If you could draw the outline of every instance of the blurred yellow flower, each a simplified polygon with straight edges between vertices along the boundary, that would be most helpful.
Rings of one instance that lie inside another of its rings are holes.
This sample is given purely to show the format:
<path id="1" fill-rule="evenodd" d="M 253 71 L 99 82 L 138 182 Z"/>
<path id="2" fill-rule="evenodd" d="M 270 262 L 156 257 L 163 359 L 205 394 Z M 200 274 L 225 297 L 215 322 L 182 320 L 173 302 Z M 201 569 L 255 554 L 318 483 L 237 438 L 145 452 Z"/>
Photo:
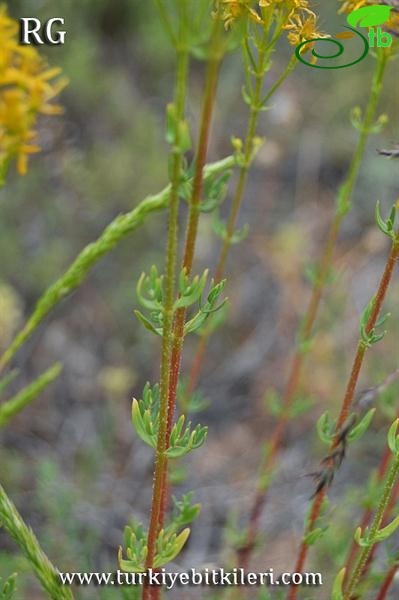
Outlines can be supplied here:
<path id="1" fill-rule="evenodd" d="M 317 18 L 316 14 L 309 10 L 306 11 L 292 14 L 288 22 L 284 27 L 284 29 L 288 30 L 288 40 L 291 45 L 296 46 L 305 41 L 320 38 L 326 38 L 330 37 L 329 35 L 321 32 L 317 29 Z M 312 43 L 300 50 L 304 52 L 308 50 L 312 47 Z"/>
<path id="2" fill-rule="evenodd" d="M 259 6 L 262 8 L 267 8 L 269 7 L 285 9 L 290 16 L 294 11 L 301 10 L 309 10 L 309 4 L 308 0 L 259 0 Z"/>
<path id="3" fill-rule="evenodd" d="M 35 128 L 39 113 L 50 115 L 58 114 L 63 111 L 60 106 L 50 103 L 66 85 L 66 79 L 59 77 L 61 70 L 57 68 L 48 68 L 47 62 L 33 46 L 20 46 L 18 36 L 18 26 L 15 20 L 9 17 L 6 6 L 0 4 L 0 177 L 4 175 L 9 164 L 12 160 L 16 160 L 18 172 L 22 175 L 26 173 L 27 169 L 28 155 L 40 151 L 35 139 L 37 134 Z"/>
<path id="4" fill-rule="evenodd" d="M 399 37 L 399 12 L 395 11 L 391 11 L 389 20 L 385 23 L 383 27 L 392 34 L 397 37 Z"/>
<path id="5" fill-rule="evenodd" d="M 341 14 L 342 13 L 348 13 L 348 14 L 357 9 L 365 6 L 373 4 L 377 4 L 377 2 L 373 2 L 368 0 L 339 0 L 342 4 L 338 12 Z"/>
<path id="6" fill-rule="evenodd" d="M 221 13 L 226 28 L 228 28 L 232 25 L 234 21 L 242 17 L 248 16 L 252 20 L 258 23 L 262 23 L 263 22 L 261 17 L 256 10 L 256 4 L 258 3 L 253 0 L 222 0 Z"/>

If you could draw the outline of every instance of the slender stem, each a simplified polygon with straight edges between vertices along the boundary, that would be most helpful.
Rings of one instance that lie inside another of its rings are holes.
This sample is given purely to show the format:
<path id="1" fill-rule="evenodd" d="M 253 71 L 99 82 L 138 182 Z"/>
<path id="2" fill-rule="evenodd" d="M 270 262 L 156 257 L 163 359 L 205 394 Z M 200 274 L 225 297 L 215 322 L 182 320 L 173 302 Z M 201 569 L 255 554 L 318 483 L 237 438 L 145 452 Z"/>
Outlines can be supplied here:
<path id="1" fill-rule="evenodd" d="M 297 62 L 295 54 L 290 60 L 284 71 L 268 91 L 266 96 L 262 97 L 262 90 L 266 64 L 273 47 L 266 48 L 266 44 L 259 54 L 258 68 L 255 74 L 254 98 L 251 105 L 247 130 L 244 145 L 244 156 L 227 221 L 226 232 L 220 252 L 214 276 L 216 282 L 221 281 L 224 277 L 226 261 L 231 247 L 237 220 L 244 197 L 248 174 L 251 163 L 251 158 L 259 115 L 262 108 L 282 84 L 294 68 Z M 206 329 L 199 340 L 190 371 L 187 395 L 193 392 L 198 383 L 207 345 L 211 334 L 211 329 Z"/>
<path id="2" fill-rule="evenodd" d="M 367 334 L 371 333 L 375 327 L 379 316 L 391 281 L 394 268 L 399 256 L 399 232 L 395 238 L 374 300 L 373 307 L 365 328 Z M 347 418 L 353 401 L 356 388 L 366 351 L 366 347 L 363 341 L 359 341 L 343 400 L 336 427 L 337 432 L 341 429 Z M 303 539 L 300 546 L 295 568 L 295 572 L 302 572 L 304 567 L 309 549 L 306 539 L 306 535 L 312 531 L 316 522 L 320 515 L 322 504 L 326 494 L 324 487 L 315 497 L 312 506 L 310 515 Z M 296 600 L 298 587 L 293 585 L 288 593 L 287 600 Z M 335 450 L 337 443 L 337 439 L 335 439 L 331 447 L 331 451 Z"/>
<path id="3" fill-rule="evenodd" d="M 155 556 L 157 536 L 164 523 L 166 509 L 168 461 L 165 452 L 168 446 L 172 425 L 180 363 L 180 356 L 184 334 L 185 311 L 179 310 L 173 315 L 174 289 L 174 276 L 176 260 L 177 234 L 177 212 L 173 212 L 174 224 L 169 229 L 168 254 L 174 255 L 167 259 L 167 271 L 173 267 L 173 284 L 171 278 L 165 288 L 167 297 L 165 303 L 163 347 L 162 351 L 161 380 L 160 425 L 157 446 L 152 505 L 148 539 L 148 549 L 146 563 L 146 568 L 152 567 Z M 220 43 L 220 36 L 222 25 L 220 19 L 216 15 L 212 36 L 210 55 L 207 70 L 199 139 L 196 157 L 196 161 L 184 251 L 183 266 L 187 275 L 191 274 L 194 256 L 199 214 L 199 205 L 202 193 L 207 152 L 220 63 L 222 58 Z M 143 600 L 156 600 L 160 594 L 160 588 L 151 589 L 148 585 L 143 588 Z M 180 175 L 180 166 L 175 164 L 177 177 L 176 181 L 176 204 L 178 201 L 178 187 Z M 183 87 L 178 85 L 178 90 Z"/>
<path id="4" fill-rule="evenodd" d="M 307 342 L 311 337 L 333 261 L 338 236 L 345 216 L 350 208 L 354 188 L 357 180 L 368 137 L 373 126 L 379 98 L 381 93 L 383 77 L 388 59 L 388 55 L 381 51 L 378 55 L 372 82 L 370 95 L 358 140 L 345 181 L 340 189 L 337 200 L 337 209 L 326 238 L 319 262 L 315 279 L 313 283 L 308 307 L 303 318 L 300 331 L 300 341 Z M 297 394 L 306 357 L 302 344 L 298 344 L 291 363 L 287 383 L 282 398 L 282 410 L 271 437 L 267 443 L 268 448 L 267 457 L 261 466 L 259 480 L 250 512 L 246 541 L 238 551 L 239 562 L 246 569 L 252 551 L 254 547 L 260 519 L 266 500 L 266 496 L 272 479 L 270 476 L 278 454 L 287 427 L 290 420 L 290 410 Z"/>
<path id="5" fill-rule="evenodd" d="M 386 448 L 377 470 L 377 482 L 381 482 L 384 478 L 388 469 L 392 454 L 389 448 Z M 346 571 L 345 572 L 346 576 L 350 573 L 355 559 L 359 549 L 357 543 L 353 540 L 349 550 L 347 558 L 345 562 Z M 366 529 L 369 525 L 372 517 L 372 512 L 371 508 L 366 508 L 364 512 L 360 521 L 360 526 L 362 530 Z M 346 579 L 344 578 L 344 584 Z"/>
<path id="6" fill-rule="evenodd" d="M 399 561 L 397 561 L 388 571 L 378 593 L 376 600 L 386 600 L 389 590 L 394 580 L 396 574 L 399 568 Z"/>
<path id="7" fill-rule="evenodd" d="M 273 94 L 284 81 L 295 66 L 297 61 L 295 54 L 290 60 L 284 72 L 271 88 L 261 105 L 261 96 L 263 83 L 265 62 L 269 56 L 269 52 L 261 51 L 259 59 L 259 70 L 256 74 L 256 78 L 254 100 L 251 107 L 247 133 L 245 142 L 244 159 L 244 164 L 240 170 L 239 178 L 233 199 L 229 216 L 227 221 L 226 234 L 221 250 L 215 273 L 215 278 L 218 282 L 223 278 L 227 256 L 231 246 L 238 214 L 244 197 L 245 187 L 251 162 L 251 155 L 253 151 L 253 146 L 259 114 L 264 104 Z"/>
<path id="8" fill-rule="evenodd" d="M 210 57 L 208 62 L 202 111 L 200 132 L 196 156 L 194 177 L 186 233 L 182 266 L 187 275 L 191 274 L 194 256 L 199 218 L 199 204 L 201 200 L 203 185 L 203 171 L 207 155 L 219 70 L 223 54 L 220 39 L 222 24 L 220 19 L 216 16 L 212 40 Z M 174 329 L 174 341 L 172 350 L 169 395 L 168 424 L 168 435 L 170 435 L 173 419 L 176 401 L 177 386 L 180 368 L 182 347 L 184 336 L 184 326 L 186 313 L 186 309 L 178 309 L 175 316 Z"/>
<path id="9" fill-rule="evenodd" d="M 0 405 L 0 429 L 6 425 L 20 412 L 32 402 L 54 381 L 55 381 L 62 371 L 62 365 L 56 362 L 53 366 L 35 380 L 11 398 Z"/>
<path id="10" fill-rule="evenodd" d="M 377 542 L 375 538 L 381 526 L 385 514 L 391 499 L 395 483 L 399 475 L 399 458 L 396 457 L 388 474 L 384 487 L 382 496 L 380 501 L 368 535 L 369 542 L 366 546 L 362 548 L 357 562 L 353 572 L 349 580 L 348 585 L 344 593 L 344 600 L 351 600 L 364 570 L 367 564 L 370 555 Z"/>
<path id="11" fill-rule="evenodd" d="M 160 516 L 162 504 L 164 479 L 163 475 L 167 462 L 166 451 L 168 446 L 167 427 L 168 397 L 171 353 L 172 349 L 173 323 L 175 292 L 178 233 L 179 189 L 183 159 L 183 153 L 180 148 L 179 125 L 184 118 L 188 70 L 188 51 L 184 41 L 185 23 L 184 14 L 180 14 L 180 37 L 177 50 L 177 68 L 175 98 L 176 127 L 171 159 L 171 183 L 169 209 L 169 216 L 164 287 L 163 333 L 161 355 L 160 380 L 160 402 L 159 429 L 156 452 L 153 493 L 147 544 L 148 550 L 146 560 L 146 568 L 152 568 L 156 552 L 156 542 L 162 524 Z M 156 598 L 159 591 L 146 586 L 143 590 L 143 599 Z M 182 3 L 181 7 L 182 13 L 184 8 Z"/>
<path id="12" fill-rule="evenodd" d="M 391 461 L 392 454 L 389 448 L 387 447 L 384 452 L 376 471 L 376 477 L 377 483 L 383 481 Z M 344 583 L 345 585 L 346 578 L 350 573 L 359 548 L 354 539 L 348 551 L 347 558 L 345 562 L 345 574 Z M 375 397 L 384 392 L 392 383 L 398 379 L 399 375 L 399 369 L 396 369 L 393 373 L 389 374 L 383 382 L 374 389 Z M 364 511 L 360 521 L 360 526 L 362 530 L 369 526 L 372 516 L 372 510 L 368 506 Z M 394 503 L 399 495 L 399 482 L 393 495 L 393 501 Z M 371 556 L 368 564 L 368 568 L 370 566 L 373 556 Z"/>

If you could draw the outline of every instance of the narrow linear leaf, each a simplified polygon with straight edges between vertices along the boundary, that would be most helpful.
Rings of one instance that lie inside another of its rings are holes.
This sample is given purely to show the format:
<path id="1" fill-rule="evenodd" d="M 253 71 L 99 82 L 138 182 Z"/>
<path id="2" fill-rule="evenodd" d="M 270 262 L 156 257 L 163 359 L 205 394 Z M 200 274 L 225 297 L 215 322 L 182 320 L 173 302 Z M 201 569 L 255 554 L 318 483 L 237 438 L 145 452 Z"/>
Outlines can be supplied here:
<path id="1" fill-rule="evenodd" d="M 173 546 L 167 554 L 156 557 L 154 561 L 154 568 L 159 568 L 172 561 L 179 555 L 187 540 L 190 534 L 190 528 L 185 528 L 176 538 L 173 543 Z"/>
<path id="2" fill-rule="evenodd" d="M 41 548 L 39 543 L 33 531 L 27 526 L 14 505 L 7 495 L 3 487 L 0 484 L 0 523 L 14 540 L 27 560 L 28 560 L 44 590 L 52 600 L 73 600 L 73 594 L 69 588 L 61 585 L 59 577 L 58 571 L 50 561 Z"/>
<path id="3" fill-rule="evenodd" d="M 38 301 L 33 312 L 23 328 L 16 336 L 9 347 L 0 358 L 0 371 L 8 364 L 16 353 L 32 334 L 49 312 L 66 297 L 78 288 L 86 278 L 93 267 L 102 257 L 115 248 L 117 244 L 129 234 L 141 226 L 150 214 L 163 210 L 168 206 L 170 185 L 157 194 L 149 196 L 142 201 L 130 212 L 117 216 L 104 230 L 97 240 L 85 247 L 75 260 L 61 277 L 47 289 Z M 208 181 L 214 177 L 234 167 L 236 160 L 233 156 L 229 157 L 208 165 L 204 169 L 204 182 Z"/>
<path id="4" fill-rule="evenodd" d="M 26 387 L 13 397 L 0 406 L 0 427 L 4 427 L 11 419 L 25 408 L 29 404 L 37 398 L 43 390 L 59 376 L 62 370 L 62 366 L 60 363 L 56 363 L 42 375 L 32 383 Z"/>
<path id="5" fill-rule="evenodd" d="M 392 423 L 392 424 L 389 429 L 388 433 L 387 442 L 388 440 L 388 445 L 392 453 L 396 455 L 397 454 L 399 449 L 398 446 L 397 432 L 399 424 L 399 418 Z"/>
<path id="6" fill-rule="evenodd" d="M 358 439 L 362 437 L 369 427 L 374 416 L 376 409 L 372 407 L 366 414 L 358 424 L 352 428 L 347 437 L 348 441 L 351 442 L 357 441 Z"/>
<path id="7" fill-rule="evenodd" d="M 376 542 L 381 542 L 385 540 L 391 536 L 397 529 L 399 526 L 399 514 L 390 524 L 383 528 L 378 531 L 374 538 L 375 543 Z"/>
<path id="8" fill-rule="evenodd" d="M 334 582 L 332 590 L 331 600 L 343 600 L 344 596 L 343 595 L 343 584 L 346 572 L 346 568 L 343 568 L 338 574 L 335 579 Z"/>

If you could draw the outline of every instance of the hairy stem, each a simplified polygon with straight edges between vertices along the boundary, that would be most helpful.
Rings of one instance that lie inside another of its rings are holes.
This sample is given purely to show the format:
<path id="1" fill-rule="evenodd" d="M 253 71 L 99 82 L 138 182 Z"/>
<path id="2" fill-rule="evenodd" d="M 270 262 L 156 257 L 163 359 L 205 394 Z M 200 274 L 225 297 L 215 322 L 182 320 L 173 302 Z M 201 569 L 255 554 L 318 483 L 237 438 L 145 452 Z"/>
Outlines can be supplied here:
<path id="1" fill-rule="evenodd" d="M 170 362 L 173 339 L 173 324 L 175 293 L 178 233 L 179 195 L 180 180 L 183 163 L 183 155 L 179 133 L 179 126 L 185 115 L 188 69 L 188 50 L 185 40 L 185 35 L 187 20 L 186 7 L 184 1 L 180 6 L 180 30 L 177 42 L 177 69 L 174 104 L 177 125 L 171 155 L 171 173 L 168 230 L 164 284 L 163 331 L 161 354 L 160 379 L 160 423 L 156 450 L 153 492 L 147 543 L 148 550 L 146 560 L 146 568 L 152 568 L 155 558 L 157 537 L 163 524 L 161 515 L 162 503 L 165 482 L 164 473 L 167 467 L 167 457 L 165 453 L 168 446 L 167 426 L 168 412 L 168 396 L 170 376 Z M 143 600 L 159 597 L 160 590 L 145 586 L 143 590 Z"/>
<path id="2" fill-rule="evenodd" d="M 207 154 L 220 65 L 223 57 L 223 47 L 221 43 L 221 33 L 222 25 L 221 20 L 216 14 L 211 44 L 210 55 L 207 67 L 206 79 L 202 110 L 200 131 L 195 163 L 195 170 L 189 210 L 183 255 L 182 267 L 189 276 L 192 271 L 199 218 L 199 209 L 204 181 L 204 168 Z M 171 432 L 176 401 L 177 386 L 179 376 L 184 335 L 184 328 L 186 313 L 185 309 L 176 310 L 173 332 L 174 338 L 171 357 L 168 402 L 167 436 L 169 437 Z M 163 503 L 163 510 L 165 512 L 166 496 Z M 166 468 L 164 475 L 166 480 Z"/>
<path id="3" fill-rule="evenodd" d="M 179 368 L 175 372 L 176 356 L 176 347 L 179 347 L 179 363 L 184 334 L 185 310 L 173 311 L 177 237 L 177 211 L 173 214 L 174 222 L 170 221 L 168 248 L 167 268 L 170 278 L 165 286 L 166 294 L 164 317 L 167 321 L 167 327 L 164 331 L 161 371 L 161 392 L 160 425 L 158 440 L 150 524 L 148 538 L 148 552 L 145 567 L 150 568 L 154 562 L 157 534 L 164 526 L 168 488 L 167 477 L 168 461 L 165 452 L 168 446 L 172 426 Z M 201 200 L 204 178 L 204 170 L 206 159 L 220 63 L 222 58 L 220 47 L 221 22 L 216 14 L 212 35 L 210 54 L 207 69 L 199 139 L 197 148 L 195 165 L 182 268 L 185 269 L 187 277 L 191 274 L 194 256 L 199 216 L 199 204 Z M 158 600 L 161 590 L 157 588 L 152 590 L 145 586 L 143 592 L 143 600 Z M 176 203 L 178 203 L 178 190 L 181 163 L 174 162 L 173 172 L 176 177 Z M 176 100 L 176 104 L 183 110 L 184 102 Z M 177 82 L 177 93 L 182 90 L 182 85 Z M 170 403 L 173 395 L 173 404 Z"/>
<path id="4" fill-rule="evenodd" d="M 370 531 L 367 535 L 369 542 L 366 546 L 361 549 L 355 568 L 350 578 L 346 589 L 344 593 L 344 600 L 351 600 L 366 566 L 370 555 L 377 542 L 375 538 L 382 524 L 383 519 L 391 499 L 395 483 L 399 474 L 399 458 L 396 457 L 389 472 L 384 485 L 382 496 L 370 528 Z"/>
<path id="5" fill-rule="evenodd" d="M 387 260 L 384 272 L 379 284 L 377 292 L 375 296 L 373 306 L 365 327 L 366 334 L 370 334 L 375 327 L 392 278 L 394 268 L 399 256 L 399 234 L 396 234 L 391 250 Z M 366 347 L 363 340 L 359 340 L 358 346 L 345 392 L 337 422 L 336 427 L 337 432 L 341 429 L 347 418 L 354 399 L 356 388 L 366 352 Z M 295 567 L 295 572 L 302 572 L 308 555 L 309 546 L 306 542 L 306 535 L 310 533 L 314 528 L 316 522 L 320 515 L 322 504 L 326 494 L 324 486 L 316 495 L 313 502 L 304 537 L 301 543 Z M 288 600 L 295 600 L 297 597 L 298 586 L 292 586 L 287 596 Z M 332 451 L 336 448 L 338 441 L 336 437 L 330 449 Z"/>
<path id="6" fill-rule="evenodd" d="M 377 471 L 377 482 L 382 482 L 385 476 L 391 460 L 392 454 L 389 448 L 386 448 Z M 359 549 L 357 543 L 353 540 L 350 547 L 347 558 L 345 562 L 346 572 L 345 570 L 346 576 L 350 573 Z M 359 525 L 363 531 L 369 526 L 372 518 L 372 508 L 366 508 L 361 519 Z M 345 584 L 345 578 L 344 581 Z"/>

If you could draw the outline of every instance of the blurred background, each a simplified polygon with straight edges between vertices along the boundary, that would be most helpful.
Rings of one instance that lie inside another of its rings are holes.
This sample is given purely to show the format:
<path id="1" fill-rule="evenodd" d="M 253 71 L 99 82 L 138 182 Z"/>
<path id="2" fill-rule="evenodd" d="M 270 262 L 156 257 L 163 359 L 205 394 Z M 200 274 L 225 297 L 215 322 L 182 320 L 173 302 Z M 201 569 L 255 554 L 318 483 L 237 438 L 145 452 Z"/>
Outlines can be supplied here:
<path id="1" fill-rule="evenodd" d="M 283 389 L 298 324 L 310 291 L 303 271 L 316 259 L 334 209 L 335 194 L 345 174 L 358 136 L 349 119 L 351 107 L 367 103 L 374 60 L 370 55 L 355 67 L 334 71 L 310 69 L 300 64 L 271 102 L 270 110 L 262 114 L 259 132 L 266 139 L 253 168 L 240 221 L 250 227 L 248 239 L 231 251 L 228 267 L 229 315 L 209 346 L 200 384 L 208 406 L 198 418 L 210 427 L 207 445 L 184 460 L 187 475 L 175 494 L 193 489 L 203 508 L 186 550 L 179 558 L 177 568 L 229 564 L 232 524 L 245 525 L 255 486 L 261 446 L 275 423 L 265 407 L 265 391 Z M 0 433 L 1 481 L 53 561 L 62 571 L 113 570 L 124 526 L 132 517 L 147 523 L 151 492 L 153 453 L 136 436 L 130 422 L 131 398 L 140 395 L 145 382 L 158 380 L 159 344 L 134 319 L 136 279 L 153 264 L 163 265 L 166 224 L 165 213 L 155 214 L 98 264 L 81 289 L 52 312 L 12 364 L 21 371 L 11 390 L 15 392 L 58 360 L 65 365 L 60 379 Z M 33 308 L 39 296 L 118 213 L 125 212 L 167 184 L 167 147 L 164 137 L 164 110 L 173 93 L 174 56 L 153 4 L 136 0 L 57 0 L 14 0 L 8 4 L 12 16 L 65 17 L 67 34 L 65 46 L 43 48 L 52 65 L 59 65 L 71 82 L 62 95 L 65 115 L 41 121 L 40 137 L 43 153 L 32 158 L 26 178 L 11 174 L 0 194 L 0 343 L 2 351 Z M 359 315 L 375 290 L 387 253 L 387 239 L 374 227 L 374 205 L 379 198 L 385 211 L 398 197 L 398 164 L 378 156 L 376 150 L 399 141 L 397 61 L 389 66 L 379 111 L 389 114 L 389 124 L 381 133 L 370 138 L 354 198 L 354 207 L 343 228 L 336 260 L 336 279 L 323 300 L 314 349 L 308 359 L 302 392 L 314 401 L 313 409 L 291 426 L 281 457 L 280 466 L 262 522 L 262 542 L 253 559 L 253 569 L 273 568 L 278 572 L 292 569 L 313 484 L 306 474 L 314 470 L 324 451 L 313 428 L 316 420 L 326 409 L 337 412 L 357 339 Z M 312 557 L 311 567 L 321 570 L 327 581 L 337 572 L 343 545 L 352 536 L 354 515 L 371 467 L 377 464 L 383 448 L 388 418 L 380 413 L 364 443 L 354 447 L 337 478 L 330 498 L 346 498 L 334 516 L 335 531 Z M 215 160 L 231 153 L 230 136 L 245 134 L 247 111 L 241 95 L 242 75 L 239 52 L 227 57 L 222 71 L 209 158 Z M 396 277 L 388 302 L 393 312 L 388 337 L 368 355 L 360 386 L 375 386 L 399 366 L 398 281 Z M 10 539 L 0 531 L 0 577 L 19 571 L 19 598 L 33 600 L 44 598 L 27 565 Z M 215 264 L 219 242 L 206 215 L 201 222 L 197 268 Z M 195 133 L 203 83 L 203 63 L 194 61 L 190 83 L 189 116 Z M 323 31 L 337 32 L 345 21 L 336 14 L 336 3 L 318 7 Z M 281 72 L 293 51 L 284 38 L 278 48 L 269 81 Z M 118 598 L 117 591 L 81 589 L 79 598 Z M 189 366 L 196 338 L 187 342 L 183 365 Z M 327 589 L 309 593 L 309 597 L 326 598 Z M 206 597 L 205 589 L 191 593 L 193 598 Z M 228 210 L 230 194 L 222 210 Z"/>

